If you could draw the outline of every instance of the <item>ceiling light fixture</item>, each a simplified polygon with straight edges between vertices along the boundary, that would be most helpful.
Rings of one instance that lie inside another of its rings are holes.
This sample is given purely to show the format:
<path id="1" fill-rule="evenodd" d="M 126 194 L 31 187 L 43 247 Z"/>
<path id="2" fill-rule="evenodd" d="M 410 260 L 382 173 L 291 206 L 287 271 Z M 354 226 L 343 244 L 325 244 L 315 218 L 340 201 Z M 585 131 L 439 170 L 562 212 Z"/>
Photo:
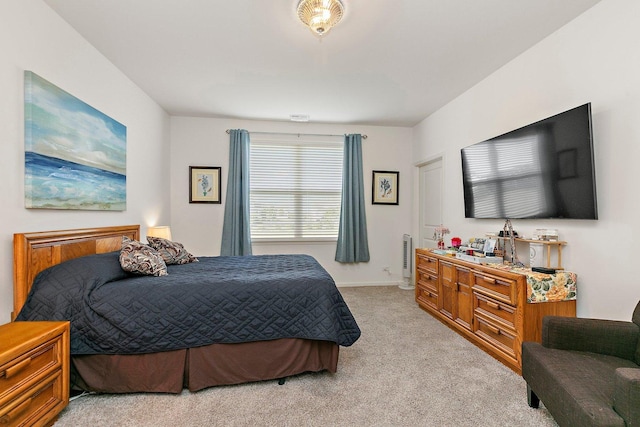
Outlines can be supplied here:
<path id="1" fill-rule="evenodd" d="M 325 34 L 340 21 L 344 13 L 344 6 L 340 0 L 300 0 L 297 7 L 297 13 L 300 20 L 316 35 L 321 36 Z"/>
<path id="2" fill-rule="evenodd" d="M 290 120 L 296 122 L 308 122 L 309 120 L 309 115 L 301 114 L 291 114 L 290 116 Z"/>

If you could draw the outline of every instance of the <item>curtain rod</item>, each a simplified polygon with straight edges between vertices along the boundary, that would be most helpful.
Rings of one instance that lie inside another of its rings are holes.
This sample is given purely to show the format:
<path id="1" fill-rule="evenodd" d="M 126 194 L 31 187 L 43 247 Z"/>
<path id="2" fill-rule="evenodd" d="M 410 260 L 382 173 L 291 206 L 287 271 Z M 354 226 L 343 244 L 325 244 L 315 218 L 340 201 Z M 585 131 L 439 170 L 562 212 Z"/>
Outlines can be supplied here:
<path id="1" fill-rule="evenodd" d="M 299 137 L 303 135 L 306 136 L 324 136 L 337 137 L 344 136 L 344 134 L 324 134 L 302 133 L 280 132 L 263 132 L 257 131 L 255 132 L 250 132 L 248 133 L 261 134 L 284 135 L 296 135 Z M 367 139 L 367 135 L 362 135 L 362 139 Z M 228 135 L 230 132 L 230 128 L 225 131 Z"/>

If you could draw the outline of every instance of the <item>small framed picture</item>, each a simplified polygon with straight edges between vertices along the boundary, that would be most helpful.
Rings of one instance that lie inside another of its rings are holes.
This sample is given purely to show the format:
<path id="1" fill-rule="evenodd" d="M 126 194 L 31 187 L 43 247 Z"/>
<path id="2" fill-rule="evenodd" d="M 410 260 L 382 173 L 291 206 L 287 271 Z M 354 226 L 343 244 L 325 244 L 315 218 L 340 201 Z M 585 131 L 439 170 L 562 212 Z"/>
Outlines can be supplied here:
<path id="1" fill-rule="evenodd" d="M 486 253 L 494 253 L 495 248 L 496 246 L 497 240 L 493 239 L 486 239 L 483 246 L 483 252 Z"/>
<path id="2" fill-rule="evenodd" d="M 372 188 L 372 204 L 399 205 L 399 172 L 395 171 L 373 171 Z"/>
<path id="3" fill-rule="evenodd" d="M 190 173 L 189 186 L 189 203 L 210 203 L 221 204 L 221 167 L 195 166 L 189 166 Z"/>
<path id="4" fill-rule="evenodd" d="M 485 238 L 475 238 L 472 244 L 471 245 L 472 248 L 481 251 L 483 251 L 485 246 Z"/>

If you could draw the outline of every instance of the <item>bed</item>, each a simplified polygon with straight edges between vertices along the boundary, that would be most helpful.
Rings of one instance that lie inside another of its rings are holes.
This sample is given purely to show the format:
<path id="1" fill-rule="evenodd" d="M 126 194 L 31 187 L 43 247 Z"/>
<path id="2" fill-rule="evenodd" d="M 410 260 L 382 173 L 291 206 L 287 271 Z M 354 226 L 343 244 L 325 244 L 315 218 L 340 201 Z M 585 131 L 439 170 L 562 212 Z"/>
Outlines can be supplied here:
<path id="1" fill-rule="evenodd" d="M 214 386 L 284 378 L 301 373 L 322 371 L 337 372 L 339 347 L 353 344 L 360 337 L 360 330 L 330 276 L 313 258 L 305 256 L 201 257 L 199 262 L 168 267 L 169 275 L 161 277 L 141 277 L 125 273 L 114 265 L 124 238 L 140 241 L 139 225 L 14 234 L 14 309 L 11 320 L 71 320 L 72 389 L 113 393 L 142 392 L 180 393 L 185 387 L 192 391 Z M 259 267 L 261 273 L 250 279 L 248 273 Z M 150 306 L 149 300 L 161 300 L 158 307 Z M 323 283 L 315 284 L 310 277 L 323 279 Z M 216 282 L 222 277 L 231 279 L 223 283 Z M 288 282 L 294 271 L 294 281 Z"/>

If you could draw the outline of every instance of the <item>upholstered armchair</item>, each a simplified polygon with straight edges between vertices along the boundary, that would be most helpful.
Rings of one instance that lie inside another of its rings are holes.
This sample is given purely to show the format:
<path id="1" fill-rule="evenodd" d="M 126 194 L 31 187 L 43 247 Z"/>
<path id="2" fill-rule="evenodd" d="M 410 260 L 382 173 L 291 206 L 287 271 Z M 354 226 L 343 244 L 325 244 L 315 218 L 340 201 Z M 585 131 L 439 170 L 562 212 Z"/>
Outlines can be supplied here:
<path id="1" fill-rule="evenodd" d="M 631 322 L 549 316 L 543 318 L 542 343 L 524 342 L 522 346 L 522 374 L 527 383 L 528 405 L 537 409 L 540 399 L 560 426 L 640 426 L 640 302 L 634 310 Z"/>

